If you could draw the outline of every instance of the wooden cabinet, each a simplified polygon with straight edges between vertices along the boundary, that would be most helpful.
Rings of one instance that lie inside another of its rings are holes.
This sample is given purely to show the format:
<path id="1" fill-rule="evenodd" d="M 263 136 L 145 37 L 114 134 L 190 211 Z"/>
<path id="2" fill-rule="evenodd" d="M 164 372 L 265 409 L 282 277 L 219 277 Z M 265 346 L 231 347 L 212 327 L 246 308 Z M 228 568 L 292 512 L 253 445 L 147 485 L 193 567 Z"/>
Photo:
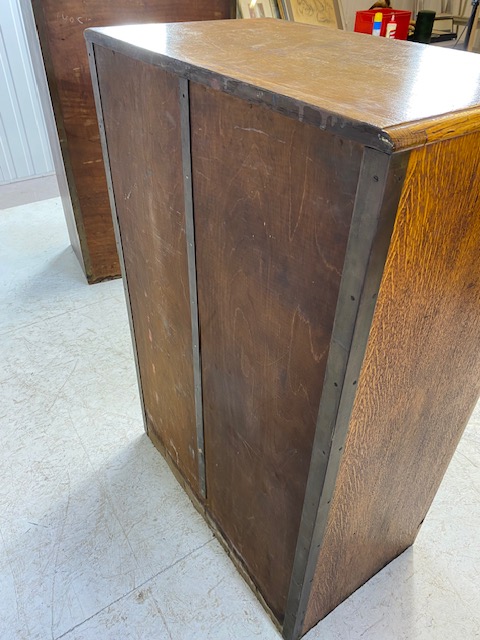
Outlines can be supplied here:
<path id="1" fill-rule="evenodd" d="M 480 262 L 478 258 L 480 173 L 480 59 L 474 55 L 272 20 L 246 21 L 98 29 L 86 32 L 114 215 L 124 263 L 124 271 L 147 433 L 165 456 L 287 638 L 299 637 L 414 541 L 480 392 Z"/>
<path id="2" fill-rule="evenodd" d="M 71 243 L 89 282 L 93 283 L 121 275 L 112 222 L 88 62 L 83 34 L 87 27 L 141 23 L 211 20 L 232 17 L 234 8 L 231 0 L 22 0 L 23 4 L 31 2 L 33 9 L 48 81 L 62 154 L 64 167 L 57 167 L 58 172 L 65 170 L 68 185 L 62 194 Z"/>

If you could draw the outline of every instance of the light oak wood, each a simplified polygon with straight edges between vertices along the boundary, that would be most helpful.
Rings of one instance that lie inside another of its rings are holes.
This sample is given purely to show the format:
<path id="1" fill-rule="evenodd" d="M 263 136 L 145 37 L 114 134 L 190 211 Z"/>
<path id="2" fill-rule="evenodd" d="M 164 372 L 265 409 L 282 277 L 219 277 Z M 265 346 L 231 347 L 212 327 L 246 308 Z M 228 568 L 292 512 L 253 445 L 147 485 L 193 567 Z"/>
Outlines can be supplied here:
<path id="1" fill-rule="evenodd" d="M 480 264 L 478 260 L 480 176 L 479 133 L 421 148 L 412 152 L 368 344 L 324 540 L 319 555 L 304 627 L 305 632 L 370 577 L 413 543 L 480 393 Z"/>
<path id="2" fill-rule="evenodd" d="M 435 142 L 442 141 L 462 136 L 472 131 L 480 129 L 480 116 L 478 108 L 470 108 L 458 112 L 445 114 L 445 115 L 423 121 L 398 125 L 388 128 L 387 132 L 394 145 L 394 150 L 401 150 L 413 148 Z"/>

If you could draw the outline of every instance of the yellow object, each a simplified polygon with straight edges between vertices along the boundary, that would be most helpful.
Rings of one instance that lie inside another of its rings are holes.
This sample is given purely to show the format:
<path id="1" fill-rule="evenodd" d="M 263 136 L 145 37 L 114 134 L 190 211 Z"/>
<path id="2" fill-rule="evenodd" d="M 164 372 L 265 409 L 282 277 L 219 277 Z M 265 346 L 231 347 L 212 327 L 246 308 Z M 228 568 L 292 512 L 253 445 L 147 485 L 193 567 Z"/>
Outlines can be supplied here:
<path id="1" fill-rule="evenodd" d="M 383 16 L 381 12 L 376 12 L 374 18 L 372 31 L 372 35 L 379 36 L 381 31 L 382 21 Z"/>

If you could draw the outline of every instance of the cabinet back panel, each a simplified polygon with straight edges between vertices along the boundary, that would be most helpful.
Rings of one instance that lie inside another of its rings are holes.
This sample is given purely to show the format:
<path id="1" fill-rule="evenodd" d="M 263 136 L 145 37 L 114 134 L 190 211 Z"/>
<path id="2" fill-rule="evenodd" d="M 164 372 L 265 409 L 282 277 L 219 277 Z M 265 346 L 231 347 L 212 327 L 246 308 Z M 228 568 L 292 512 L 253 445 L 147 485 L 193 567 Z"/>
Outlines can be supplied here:
<path id="1" fill-rule="evenodd" d="M 154 441 L 162 444 L 195 491 L 198 486 L 189 287 L 186 246 L 178 78 L 159 69 L 97 46 L 95 51 L 117 216 L 122 243 L 127 283 L 148 429 Z M 125 78 L 129 80 L 125 91 Z"/>
<path id="2" fill-rule="evenodd" d="M 312 445 L 362 153 L 360 146 L 279 114 L 202 86 L 190 85 L 193 181 L 204 408 L 208 510 L 246 567 L 276 618 L 283 617 L 300 521 Z"/>

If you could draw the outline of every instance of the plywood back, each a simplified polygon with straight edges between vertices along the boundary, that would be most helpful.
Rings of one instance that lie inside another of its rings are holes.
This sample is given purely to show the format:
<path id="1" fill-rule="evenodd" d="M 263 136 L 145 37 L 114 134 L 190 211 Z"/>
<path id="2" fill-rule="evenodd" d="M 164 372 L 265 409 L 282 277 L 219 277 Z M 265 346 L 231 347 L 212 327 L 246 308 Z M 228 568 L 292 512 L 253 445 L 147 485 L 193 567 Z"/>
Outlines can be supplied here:
<path id="1" fill-rule="evenodd" d="M 193 83 L 190 91 L 194 198 L 205 428 L 208 510 L 243 562 L 273 613 L 282 620 L 297 538 L 314 433 L 362 153 L 361 147 L 279 114 Z"/>
<path id="2" fill-rule="evenodd" d="M 95 52 L 115 200 L 124 258 L 127 284 L 148 430 L 154 442 L 159 441 L 194 490 L 198 492 L 198 473 L 192 359 L 191 323 L 186 245 L 178 78 L 159 69 L 98 47 Z M 129 89 L 125 90 L 124 77 L 128 77 Z"/>

